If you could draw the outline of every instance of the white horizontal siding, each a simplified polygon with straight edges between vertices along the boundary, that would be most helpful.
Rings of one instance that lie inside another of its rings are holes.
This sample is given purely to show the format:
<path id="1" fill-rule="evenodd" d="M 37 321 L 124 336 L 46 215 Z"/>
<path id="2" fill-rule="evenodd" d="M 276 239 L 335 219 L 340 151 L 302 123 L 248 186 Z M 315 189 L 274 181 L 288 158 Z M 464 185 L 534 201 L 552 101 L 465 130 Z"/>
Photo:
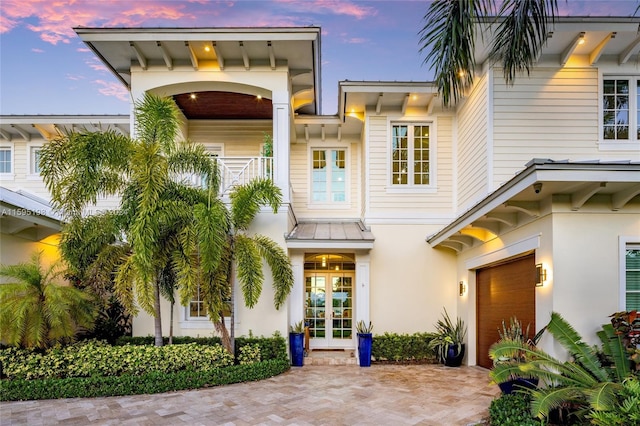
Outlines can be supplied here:
<path id="1" fill-rule="evenodd" d="M 547 158 L 555 160 L 585 160 L 630 159 L 638 153 L 601 151 L 598 147 L 599 133 L 599 79 L 598 70 L 593 68 L 553 69 L 535 69 L 529 77 L 521 76 L 513 87 L 505 85 L 501 72 L 496 72 L 494 76 L 494 177 L 495 187 L 512 177 L 519 171 L 533 158 Z"/>
<path id="2" fill-rule="evenodd" d="M 336 139 L 328 138 L 325 141 L 310 139 L 308 143 L 296 143 L 291 145 L 290 164 L 290 180 L 293 194 L 292 203 L 295 214 L 298 219 L 311 218 L 332 218 L 339 219 L 360 217 L 362 185 L 361 180 L 361 143 L 354 141 L 349 142 L 345 147 L 345 141 L 338 142 Z M 348 202 L 344 204 L 327 204 L 319 206 L 310 203 L 310 177 L 311 166 L 310 164 L 310 148 L 346 148 L 348 152 L 348 191 Z"/>
<path id="3" fill-rule="evenodd" d="M 473 91 L 459 112 L 458 119 L 458 166 L 458 192 L 457 207 L 458 211 L 464 211 L 481 198 L 488 193 L 488 117 L 488 81 L 486 75 L 477 82 Z"/>
<path id="4" fill-rule="evenodd" d="M 37 175 L 33 175 L 29 173 L 29 163 L 30 147 L 44 144 L 47 142 L 43 139 L 33 139 L 29 142 L 19 139 L 15 139 L 10 142 L 3 142 L 2 146 L 13 146 L 13 179 L 2 179 L 0 183 L 5 188 L 15 191 L 21 190 L 29 193 L 48 201 L 50 200 L 50 196 L 41 177 Z"/>
<path id="5" fill-rule="evenodd" d="M 252 157 L 260 155 L 265 133 L 272 134 L 272 125 L 271 121 L 265 120 L 191 120 L 188 126 L 188 137 L 190 141 L 202 144 L 206 146 L 210 144 L 224 144 L 224 156 Z"/>
<path id="6" fill-rule="evenodd" d="M 389 119 L 385 116 L 371 116 L 368 120 L 368 140 L 369 170 L 368 175 L 369 207 L 367 213 L 368 218 L 386 218 L 414 216 L 418 218 L 433 215 L 439 216 L 452 214 L 453 201 L 453 185 L 452 174 L 453 118 L 448 115 L 437 116 L 435 121 L 433 117 L 421 119 L 417 118 L 411 122 L 435 122 L 435 157 L 431 158 L 435 165 L 435 178 L 436 186 L 433 191 L 398 193 L 395 188 L 391 189 L 389 169 L 390 165 L 389 152 L 391 137 L 389 133 Z"/>

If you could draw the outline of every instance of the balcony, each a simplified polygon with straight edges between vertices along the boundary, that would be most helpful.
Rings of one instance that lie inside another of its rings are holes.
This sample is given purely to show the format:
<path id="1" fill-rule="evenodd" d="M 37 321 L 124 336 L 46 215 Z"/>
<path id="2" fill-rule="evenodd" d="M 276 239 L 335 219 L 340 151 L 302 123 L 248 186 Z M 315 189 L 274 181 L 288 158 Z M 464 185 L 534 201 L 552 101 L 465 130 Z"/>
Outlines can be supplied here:
<path id="1" fill-rule="evenodd" d="M 219 196 L 226 196 L 236 185 L 243 185 L 257 178 L 266 178 L 273 179 L 274 170 L 272 157 L 216 157 L 220 171 L 221 182 Z M 183 181 L 186 181 L 195 186 L 202 186 L 202 177 L 191 175 L 183 177 Z"/>

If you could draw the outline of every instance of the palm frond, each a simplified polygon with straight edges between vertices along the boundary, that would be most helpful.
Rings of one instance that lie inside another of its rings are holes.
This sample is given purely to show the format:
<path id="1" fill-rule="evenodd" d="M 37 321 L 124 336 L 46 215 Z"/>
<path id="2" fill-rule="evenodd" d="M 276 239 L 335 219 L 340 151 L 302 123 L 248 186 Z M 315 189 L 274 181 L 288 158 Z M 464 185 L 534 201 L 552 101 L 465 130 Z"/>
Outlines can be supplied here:
<path id="1" fill-rule="evenodd" d="M 602 343 L 602 349 L 605 355 L 609 356 L 613 360 L 615 368 L 613 370 L 612 374 L 615 375 L 615 379 L 620 382 L 630 374 L 631 370 L 631 363 L 628 357 L 627 351 L 621 335 L 616 333 L 612 324 L 605 324 L 597 334 Z"/>
<path id="2" fill-rule="evenodd" d="M 623 389 L 623 385 L 621 383 L 603 382 L 591 389 L 587 392 L 589 403 L 592 409 L 597 411 L 604 410 L 608 410 L 612 409 L 618 400 L 618 397 Z"/>
<path id="3" fill-rule="evenodd" d="M 230 230 L 228 211 L 221 201 L 216 199 L 213 203 L 208 206 L 201 204 L 196 205 L 193 209 L 194 227 L 198 244 L 198 251 L 201 258 L 204 273 L 213 274 L 219 265 L 222 254 L 222 250 L 226 247 L 226 243 Z"/>
<path id="4" fill-rule="evenodd" d="M 562 406 L 568 402 L 572 402 L 581 405 L 585 405 L 586 402 L 583 398 L 583 393 L 578 389 L 571 387 L 553 387 L 549 388 L 538 388 L 531 391 L 532 398 L 531 405 L 531 414 L 535 417 L 542 419 L 548 416 L 551 410 Z"/>
<path id="5" fill-rule="evenodd" d="M 246 230 L 250 225 L 260 210 L 260 206 L 267 206 L 271 207 L 274 213 L 277 212 L 282 200 L 281 190 L 269 179 L 256 179 L 246 184 L 234 188 L 230 195 L 231 203 L 231 217 L 234 228 L 238 230 Z"/>
<path id="6" fill-rule="evenodd" d="M 264 277 L 262 269 L 262 261 L 257 247 L 254 241 L 250 238 L 239 233 L 235 238 L 234 244 L 235 248 L 235 262 L 237 266 L 237 273 L 246 306 L 250 308 L 254 307 L 257 303 L 261 294 Z"/>
<path id="7" fill-rule="evenodd" d="M 423 62 L 435 71 L 435 82 L 442 97 L 443 103 L 447 106 L 463 97 L 467 89 L 472 85 L 475 68 L 475 53 L 476 21 L 478 17 L 491 14 L 494 8 L 492 0 L 472 0 L 466 1 L 436 0 L 431 2 L 422 20 L 426 23 L 419 33 L 420 52 L 428 52 Z"/>
<path id="8" fill-rule="evenodd" d="M 504 18 L 500 22 L 494 38 L 492 49 L 490 56 L 493 60 L 501 62 L 503 67 L 504 79 L 511 86 L 515 80 L 517 74 L 529 73 L 538 59 L 541 49 L 547 39 L 550 25 L 554 22 L 558 11 L 557 0 L 504 0 L 498 15 Z"/>
<path id="9" fill-rule="evenodd" d="M 547 326 L 547 330 L 552 334 L 557 341 L 563 345 L 575 359 L 577 363 L 583 366 L 593 377 L 602 382 L 608 381 L 609 377 L 605 369 L 603 369 L 592 348 L 583 341 L 581 336 L 577 332 L 560 314 L 554 311 L 551 315 L 551 319 Z"/>
<path id="10" fill-rule="evenodd" d="M 176 146 L 175 142 L 179 131 L 180 119 L 179 120 L 180 111 L 171 97 L 160 97 L 145 91 L 143 98 L 134 103 L 135 130 L 139 140 L 142 144 L 149 145 L 158 144 L 164 153 L 168 154 L 174 151 Z"/>
<path id="11" fill-rule="evenodd" d="M 270 268 L 272 273 L 274 289 L 274 304 L 277 310 L 284 304 L 293 287 L 294 280 L 292 268 L 290 260 L 285 251 L 275 242 L 267 237 L 259 235 L 252 237 L 257 244 L 260 254 L 266 261 Z"/>

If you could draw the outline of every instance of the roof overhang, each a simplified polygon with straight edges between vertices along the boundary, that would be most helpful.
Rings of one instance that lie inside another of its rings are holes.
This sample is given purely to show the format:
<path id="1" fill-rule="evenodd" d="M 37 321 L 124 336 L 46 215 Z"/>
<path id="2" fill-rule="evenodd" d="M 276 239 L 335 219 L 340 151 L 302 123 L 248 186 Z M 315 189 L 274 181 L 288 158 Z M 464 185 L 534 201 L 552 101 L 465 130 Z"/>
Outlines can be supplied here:
<path id="1" fill-rule="evenodd" d="M 553 197 L 563 197 L 569 205 L 571 211 L 577 211 L 585 207 L 592 200 L 596 200 L 605 205 L 612 212 L 620 210 L 633 203 L 640 209 L 640 162 L 575 162 L 535 159 L 527 164 L 526 168 L 438 232 L 425 239 L 433 247 L 446 247 L 459 252 L 496 237 L 502 233 L 523 225 L 540 216 L 545 202 Z"/>
<path id="2" fill-rule="evenodd" d="M 46 201 L 32 195 L 19 191 L 13 191 L 0 186 L 0 194 L 1 222 L 0 227 L 3 234 L 7 234 L 34 241 L 40 241 L 52 235 L 60 232 L 63 223 L 60 215 L 54 211 Z"/>
<path id="3" fill-rule="evenodd" d="M 0 115 L 0 138 L 9 142 L 21 139 L 28 142 L 34 139 L 40 139 L 51 140 L 67 132 L 75 130 L 102 131 L 112 129 L 128 137 L 130 133 L 130 120 L 128 115 Z"/>
<path id="4" fill-rule="evenodd" d="M 359 221 L 302 221 L 297 224 L 289 234 L 285 236 L 286 244 L 289 249 L 296 249 L 319 250 L 325 251 L 330 250 L 369 250 L 373 248 L 375 238 L 369 229 L 368 229 Z"/>
<path id="5" fill-rule="evenodd" d="M 131 89 L 131 68 L 136 67 L 143 69 L 193 69 L 210 69 L 222 71 L 235 70 L 269 69 L 274 70 L 284 66 L 288 69 L 292 90 L 294 110 L 307 114 L 316 114 L 320 112 L 321 98 L 320 71 L 320 27 L 250 28 L 92 28 L 76 27 L 75 32 L 96 55 L 127 88 Z"/>
<path id="6" fill-rule="evenodd" d="M 563 66 L 571 60 L 577 61 L 581 64 L 593 66 L 603 60 L 614 61 L 619 65 L 635 62 L 632 58 L 640 52 L 640 34 L 638 30 L 640 18 L 636 17 L 557 17 L 555 23 L 549 25 L 549 35 L 543 46 L 538 62 L 553 63 Z M 478 24 L 481 28 L 482 36 L 476 37 L 475 52 L 476 62 L 479 66 L 488 62 L 491 42 L 500 22 L 490 16 L 479 20 Z"/>

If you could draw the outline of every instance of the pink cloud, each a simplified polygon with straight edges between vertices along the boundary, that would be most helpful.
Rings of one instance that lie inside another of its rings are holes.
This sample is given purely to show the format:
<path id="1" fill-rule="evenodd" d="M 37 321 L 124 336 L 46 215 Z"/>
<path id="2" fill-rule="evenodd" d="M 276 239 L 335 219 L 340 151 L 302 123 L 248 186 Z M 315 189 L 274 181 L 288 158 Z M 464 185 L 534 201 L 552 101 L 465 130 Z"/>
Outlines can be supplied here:
<path id="1" fill-rule="evenodd" d="M 85 77 L 81 75 L 77 75 L 67 74 L 66 77 L 66 79 L 74 81 L 78 81 L 86 79 L 85 78 Z"/>
<path id="2" fill-rule="evenodd" d="M 95 80 L 92 82 L 99 86 L 98 91 L 101 94 L 105 96 L 114 97 L 122 101 L 128 102 L 130 96 L 128 90 L 120 83 L 113 82 L 109 82 L 102 80 Z"/>
<path id="3" fill-rule="evenodd" d="M 44 50 L 42 49 L 36 48 L 32 48 L 31 51 L 35 53 L 44 53 Z"/>
<path id="4" fill-rule="evenodd" d="M 313 12 L 319 14 L 325 14 L 344 15 L 351 16 L 357 19 L 362 19 L 371 16 L 377 15 L 377 10 L 373 7 L 363 6 L 361 1 L 359 4 L 355 2 L 346 0 L 310 0 L 306 1 L 294 0 L 276 0 L 275 2 L 288 5 L 291 9 L 300 11 L 304 10 Z"/>

